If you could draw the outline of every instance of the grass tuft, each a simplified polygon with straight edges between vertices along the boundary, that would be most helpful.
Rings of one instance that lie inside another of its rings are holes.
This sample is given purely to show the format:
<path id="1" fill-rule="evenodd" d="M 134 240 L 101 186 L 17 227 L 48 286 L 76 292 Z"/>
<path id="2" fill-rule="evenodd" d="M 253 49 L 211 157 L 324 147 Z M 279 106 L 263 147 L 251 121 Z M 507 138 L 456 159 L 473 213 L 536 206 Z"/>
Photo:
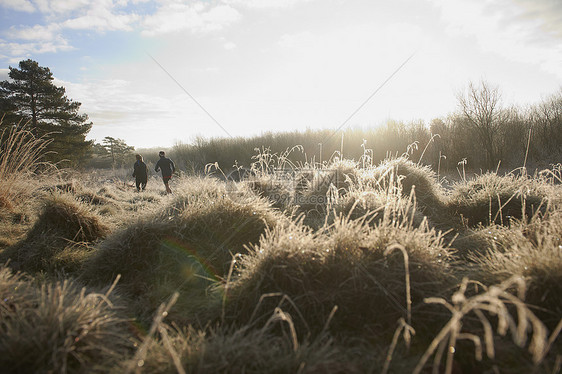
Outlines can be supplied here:
<path id="1" fill-rule="evenodd" d="M 36 138 L 24 127 L 18 125 L 0 131 L 0 209 L 13 209 L 16 204 L 21 202 L 25 197 L 30 196 L 36 187 L 32 184 L 28 183 L 28 178 L 38 171 L 39 167 L 49 167 L 49 165 L 41 161 L 45 153 L 45 149 L 51 141 L 44 138 Z M 0 118 L 0 127 L 2 127 L 2 121 Z"/>
<path id="2" fill-rule="evenodd" d="M 277 320 L 269 326 L 259 329 L 244 327 L 239 329 L 227 328 L 200 330 L 189 327 L 179 330 L 167 328 L 164 332 L 166 337 L 154 342 L 148 350 L 148 355 L 143 362 L 143 367 L 146 372 L 171 373 L 185 372 L 202 374 L 207 373 L 262 373 L 266 372 L 287 373 L 362 373 L 369 369 L 370 360 L 364 351 L 361 357 L 345 346 L 337 344 L 326 335 L 311 341 L 305 340 L 295 343 L 291 335 L 288 321 Z M 279 335 L 274 331 L 275 327 L 283 329 L 288 333 Z"/>
<path id="3" fill-rule="evenodd" d="M 263 323 L 275 308 L 281 307 L 290 312 L 297 327 L 315 335 L 329 322 L 330 331 L 337 335 L 358 335 L 368 337 L 393 332 L 393 327 L 399 318 L 407 319 L 410 301 L 414 310 L 423 306 L 422 300 L 429 295 L 439 294 L 446 290 L 451 279 L 448 268 L 449 250 L 443 245 L 441 235 L 425 226 L 417 228 L 384 220 L 372 227 L 359 220 L 351 221 L 342 218 L 320 231 L 314 232 L 299 224 L 273 230 L 255 246 L 250 254 L 243 256 L 237 270 L 237 275 L 232 282 L 226 285 L 226 319 L 234 320 L 238 323 Z M 408 253 L 410 266 L 407 270 L 411 281 L 411 299 L 407 302 L 404 264 L 399 253 L 385 254 L 386 249 L 394 245 L 399 245 Z M 414 323 L 421 323 L 420 314 L 414 313 Z M 338 310 L 333 314 L 334 306 Z"/>
<path id="4" fill-rule="evenodd" d="M 163 301 L 176 291 L 181 292 L 176 309 L 185 308 L 189 311 L 197 311 L 203 303 L 208 303 L 207 288 L 226 277 L 232 257 L 238 253 L 246 253 L 245 245 L 257 242 L 268 227 L 274 227 L 280 218 L 278 214 L 273 213 L 262 200 L 251 194 L 241 195 L 230 193 L 218 182 L 193 178 L 185 183 L 187 188 L 174 196 L 168 206 L 145 217 L 138 218 L 136 222 L 110 236 L 97 247 L 96 254 L 88 263 L 82 278 L 94 284 L 106 284 L 118 274 L 122 275 L 120 289 L 132 298 L 138 298 L 146 313 L 142 316 L 145 321 Z M 193 316 L 188 312 L 178 318 L 190 320 Z"/>
<path id="5" fill-rule="evenodd" d="M 21 274 L 13 274 L 7 267 L 0 267 L 0 335 L 0 366 L 4 372 L 17 373 L 44 372 L 70 373 L 75 372 L 106 372 L 131 353 L 134 341 L 128 330 L 129 323 L 110 300 L 110 292 L 103 294 L 87 292 L 71 281 L 65 281 L 61 283 L 36 283 L 29 280 Z"/>
<path id="6" fill-rule="evenodd" d="M 407 197 L 411 195 L 414 188 L 417 202 L 422 210 L 432 210 L 437 209 L 443 205 L 444 196 L 435 174 L 430 167 L 416 164 L 404 157 L 399 157 L 392 159 L 387 159 L 375 168 L 366 172 L 362 177 L 361 183 L 373 188 L 379 188 L 386 189 L 394 183 L 399 182 L 402 195 Z"/>
<path id="7" fill-rule="evenodd" d="M 527 347 L 535 365 L 541 364 L 551 348 L 551 340 L 558 336 L 549 336 L 547 328 L 528 307 L 523 300 L 525 296 L 525 282 L 522 277 L 514 276 L 499 284 L 484 288 L 483 292 L 478 293 L 474 296 L 466 295 L 469 285 L 481 286 L 478 282 L 474 283 L 465 278 L 451 298 L 451 303 L 442 298 L 427 298 L 425 302 L 444 306 L 451 314 L 451 318 L 435 337 L 422 356 L 412 374 L 420 374 L 432 355 L 434 372 L 440 372 L 441 361 L 444 361 L 444 373 L 451 374 L 454 366 L 454 360 L 459 341 L 464 340 L 471 342 L 474 347 L 474 357 L 476 361 L 482 361 L 485 354 L 489 359 L 494 359 L 496 355 L 494 329 L 498 336 L 505 336 L 509 332 L 515 345 L 522 348 Z M 474 328 L 474 324 L 480 324 L 481 332 Z M 464 330 L 466 325 L 471 326 L 469 331 Z M 516 295 L 509 291 L 513 288 Z"/>
<path id="8" fill-rule="evenodd" d="M 512 219 L 527 219 L 533 216 L 536 212 L 544 210 L 544 200 L 548 195 L 546 186 L 536 180 L 531 180 L 524 175 L 520 176 L 511 175 L 501 176 L 494 173 L 488 173 L 477 176 L 474 180 L 460 182 L 456 184 L 447 202 L 447 208 L 452 216 L 461 216 L 464 223 L 471 228 L 480 225 L 491 225 L 496 224 L 509 225 Z"/>
<path id="9" fill-rule="evenodd" d="M 474 254 L 471 259 L 479 266 L 477 277 L 487 284 L 492 284 L 501 282 L 513 275 L 517 275 L 525 279 L 527 287 L 526 301 L 549 327 L 553 327 L 557 323 L 562 310 L 562 216 L 558 210 L 544 217 L 536 216 L 529 223 L 519 222 L 510 229 L 502 227 L 489 228 L 480 230 L 479 235 L 486 244 L 487 250 L 482 254 Z"/>
<path id="10" fill-rule="evenodd" d="M 75 263 L 69 268 L 65 268 L 65 261 L 59 261 L 62 252 L 67 251 L 66 258 L 75 248 L 74 258 L 87 256 L 88 245 L 106 236 L 109 230 L 101 221 L 99 216 L 77 201 L 71 195 L 55 194 L 46 198 L 42 211 L 31 229 L 23 240 L 0 253 L 0 261 L 12 260 L 11 267 L 15 269 L 30 272 L 48 271 L 48 272 L 77 270 L 81 265 Z"/>

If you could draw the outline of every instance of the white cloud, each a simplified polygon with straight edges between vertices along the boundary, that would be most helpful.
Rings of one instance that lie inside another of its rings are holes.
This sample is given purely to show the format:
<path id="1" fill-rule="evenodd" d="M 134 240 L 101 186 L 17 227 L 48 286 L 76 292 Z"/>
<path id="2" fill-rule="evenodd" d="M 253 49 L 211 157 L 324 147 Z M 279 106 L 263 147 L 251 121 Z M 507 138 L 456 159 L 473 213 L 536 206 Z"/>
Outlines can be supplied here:
<path id="1" fill-rule="evenodd" d="M 283 34 L 278 42 L 279 46 L 287 48 L 297 48 L 308 47 L 316 42 L 316 36 L 312 32 L 308 31 L 303 31 L 305 32 L 301 32 L 293 34 Z"/>
<path id="2" fill-rule="evenodd" d="M 236 48 L 237 48 L 237 46 L 234 42 L 228 41 L 224 43 L 223 46 L 225 50 L 232 50 Z"/>
<path id="3" fill-rule="evenodd" d="M 145 118 L 153 118 L 165 115 L 167 111 L 171 111 L 172 105 L 169 101 L 152 95 L 139 92 L 133 87 L 133 83 L 129 81 L 118 79 L 95 80 L 82 83 L 65 82 L 61 80 L 55 79 L 54 83 L 58 86 L 64 86 L 69 97 L 76 98 L 82 103 L 81 110 L 89 115 L 90 119 L 94 121 L 98 126 L 108 126 L 117 124 L 120 120 L 125 119 L 130 122 L 132 120 L 139 120 Z"/>
<path id="4" fill-rule="evenodd" d="M 213 30 L 217 30 L 236 22 L 241 18 L 241 14 L 235 9 L 227 5 L 222 5 L 214 7 L 207 12 L 202 15 L 204 21 L 207 25 L 208 31 Z"/>
<path id="5" fill-rule="evenodd" d="M 165 4 L 154 14 L 146 17 L 143 23 L 144 29 L 143 34 L 149 36 L 178 32 L 186 30 L 193 32 L 208 32 L 220 30 L 229 25 L 238 21 L 241 17 L 240 13 L 235 9 L 228 5 L 221 5 L 210 7 L 206 5 L 203 2 L 199 1 L 190 4 L 186 4 L 173 2 Z"/>
<path id="6" fill-rule="evenodd" d="M 51 52 L 52 53 L 60 51 L 66 51 L 74 49 L 67 41 L 60 37 L 58 37 L 51 41 L 29 42 L 20 43 L 16 42 L 7 42 L 3 40 L 0 40 L 0 49 L 8 52 L 11 61 L 17 61 L 29 57 L 34 54 L 38 54 Z"/>
<path id="7" fill-rule="evenodd" d="M 127 15 L 125 14 L 114 14 L 106 9 L 97 9 L 87 13 L 86 15 L 71 19 L 68 20 L 62 23 L 63 27 L 71 29 L 92 30 L 101 31 L 99 32 L 119 30 L 128 31 L 132 30 L 132 25 L 141 18 L 134 14 Z"/>
<path id="8" fill-rule="evenodd" d="M 3 7 L 14 10 L 23 12 L 32 13 L 36 10 L 31 1 L 27 0 L 0 0 L 0 6 Z"/>
<path id="9" fill-rule="evenodd" d="M 62 28 L 57 24 L 52 23 L 45 26 L 41 25 L 35 25 L 31 27 L 12 27 L 4 32 L 4 35 L 8 37 L 10 41 L 0 40 L 0 47 L 8 55 L 10 60 L 16 60 L 36 54 L 72 50 L 73 48 L 62 34 Z"/>
<path id="10" fill-rule="evenodd" d="M 535 25 L 535 32 L 541 32 L 549 34 L 559 39 L 562 39 L 562 2 L 555 0 L 512 0 L 514 4 L 518 7 L 518 11 L 515 15 L 515 20 L 523 20 Z"/>
<path id="11" fill-rule="evenodd" d="M 11 60 L 37 54 L 70 50 L 74 48 L 64 36 L 65 30 L 94 30 L 100 32 L 116 30 L 132 30 L 134 24 L 139 21 L 140 17 L 133 13 L 129 14 L 121 13 L 116 9 L 112 0 L 92 1 L 82 0 L 74 1 L 34 0 L 36 7 L 48 18 L 58 18 L 58 23 L 54 21 L 27 27 L 12 27 L 2 33 L 12 42 L 1 41 L 0 45 Z"/>
<path id="12" fill-rule="evenodd" d="M 35 53 L 53 52 L 72 49 L 64 36 L 65 30 L 93 30 L 99 32 L 120 30 L 125 31 L 132 31 L 136 25 L 143 25 L 143 35 L 153 35 L 184 31 L 199 33 L 218 31 L 231 24 L 238 21 L 241 17 L 240 13 L 232 7 L 219 2 L 212 5 L 204 1 L 197 1 L 186 3 L 173 0 L 161 0 L 159 7 L 154 14 L 142 16 L 124 8 L 130 4 L 138 4 L 147 0 L 101 0 L 97 1 L 81 0 L 71 1 L 49 0 L 34 0 L 21 2 L 22 6 L 30 11 L 36 9 L 40 11 L 46 19 L 47 23 L 24 27 L 12 27 L 3 33 L 12 43 L 2 43 L 8 56 L 22 56 Z M 2 6 L 14 8 L 18 4 L 13 0 L 0 0 Z M 236 48 L 235 43 L 229 42 L 224 44 L 224 48 L 228 50 Z"/>
<path id="13" fill-rule="evenodd" d="M 283 123 L 303 127 L 339 126 L 418 48 L 425 51 L 429 38 L 417 25 L 402 23 L 374 22 L 341 26 L 326 31 L 318 29 L 285 34 L 266 52 L 274 62 L 267 67 L 276 74 L 264 74 L 252 87 L 253 92 L 247 93 L 259 103 L 276 103 L 264 116 L 277 117 L 262 121 L 272 123 L 279 128 Z M 435 106 L 430 108 L 420 97 L 429 98 L 426 87 L 436 87 L 435 83 L 430 81 L 432 74 L 439 74 L 427 60 L 426 54 L 416 56 L 394 77 L 350 120 L 349 125 L 361 124 L 370 125 L 393 114 L 408 117 L 417 115 L 427 117 L 435 114 Z M 428 66 L 433 69 L 425 70 Z"/>
<path id="14" fill-rule="evenodd" d="M 18 28 L 12 27 L 4 34 L 9 37 L 16 40 L 37 41 L 43 41 L 55 39 L 60 36 L 61 27 L 56 24 L 50 24 L 46 26 L 40 25 L 35 25 L 31 27 L 22 27 Z"/>
<path id="15" fill-rule="evenodd" d="M 494 2 L 475 2 L 467 0 L 432 0 L 441 10 L 443 19 L 447 24 L 447 31 L 451 37 L 475 37 L 481 49 L 487 52 L 495 53 L 513 61 L 539 65 L 545 71 L 562 77 L 562 15 L 562 3 L 556 1 L 546 0 L 533 1 L 527 0 L 502 0 Z"/>
<path id="16" fill-rule="evenodd" d="M 228 51 L 236 49 L 238 46 L 237 44 L 223 36 L 221 36 L 215 39 L 221 44 L 224 49 Z"/>
<path id="17" fill-rule="evenodd" d="M 132 25 L 141 18 L 134 13 L 127 14 L 118 10 L 119 7 L 111 0 L 102 0 L 104 1 L 89 2 L 89 7 L 80 6 L 76 8 L 81 10 L 77 16 L 73 18 L 69 18 L 62 22 L 62 26 L 72 29 L 91 30 L 95 30 L 100 32 L 118 30 L 123 30 L 128 31 L 132 30 Z M 63 10 L 65 13 L 75 9 L 68 8 Z"/>
<path id="18" fill-rule="evenodd" d="M 89 118 L 94 124 L 87 138 L 100 140 L 107 135 L 124 139 L 127 143 L 138 147 L 169 146 L 171 138 L 181 136 L 182 132 L 178 130 L 182 123 L 200 123 L 209 119 L 183 92 L 174 94 L 167 92 L 165 96 L 160 94 L 154 87 L 148 87 L 145 82 L 141 84 L 129 80 L 119 79 L 87 80 L 81 83 L 75 83 L 55 79 L 54 83 L 59 86 L 65 86 L 68 97 L 73 98 L 81 103 L 81 112 L 88 114 Z"/>
<path id="19" fill-rule="evenodd" d="M 224 3 L 237 6 L 241 6 L 251 8 L 263 9 L 274 8 L 290 8 L 298 4 L 307 3 L 313 0 L 224 0 Z"/>
<path id="20" fill-rule="evenodd" d="M 73 0 L 69 1 L 51 0 L 33 0 L 37 8 L 44 14 L 54 16 L 64 16 L 82 9 L 87 9 L 90 4 L 95 3 L 93 4 L 107 3 L 107 0 L 93 2 L 88 0 Z"/>

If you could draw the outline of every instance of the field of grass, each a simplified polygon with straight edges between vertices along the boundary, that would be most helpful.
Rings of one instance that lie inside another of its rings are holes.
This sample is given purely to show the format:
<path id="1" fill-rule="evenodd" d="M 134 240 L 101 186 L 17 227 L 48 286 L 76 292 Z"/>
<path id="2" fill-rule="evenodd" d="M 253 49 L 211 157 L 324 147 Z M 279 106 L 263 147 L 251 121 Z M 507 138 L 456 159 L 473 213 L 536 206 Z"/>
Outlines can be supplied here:
<path id="1" fill-rule="evenodd" d="M 539 173 L 477 174 L 446 184 L 431 169 L 404 158 L 388 159 L 376 166 L 345 159 L 311 167 L 283 163 L 283 158 L 258 155 L 252 171 L 238 182 L 209 175 L 176 177 L 171 183 L 174 194 L 166 196 L 161 180 L 151 179 L 145 192 L 137 193 L 125 174 L 111 171 L 84 173 L 38 168 L 38 157 L 11 169 L 0 159 L 0 276 L 0 367 L 2 372 L 239 373 L 559 373 L 562 365 L 562 194 L 562 169 L 559 164 Z"/>

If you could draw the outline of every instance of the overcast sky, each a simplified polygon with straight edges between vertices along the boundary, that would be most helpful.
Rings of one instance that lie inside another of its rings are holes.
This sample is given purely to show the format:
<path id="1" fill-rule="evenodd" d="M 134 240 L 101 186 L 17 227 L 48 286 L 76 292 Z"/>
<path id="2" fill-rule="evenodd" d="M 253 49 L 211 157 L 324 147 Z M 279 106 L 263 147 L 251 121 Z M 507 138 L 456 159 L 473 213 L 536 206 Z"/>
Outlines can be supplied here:
<path id="1" fill-rule="evenodd" d="M 30 58 L 53 71 L 57 84 L 66 87 L 68 97 L 83 104 L 81 109 L 95 123 L 88 137 L 100 141 L 105 135 L 120 138 L 137 147 L 171 146 L 176 142 L 189 142 L 197 135 L 208 137 L 247 136 L 269 131 L 338 128 L 370 97 L 368 101 L 343 127 L 366 127 L 379 126 L 389 119 L 409 121 L 443 117 L 457 110 L 455 94 L 471 81 L 485 80 L 501 89 L 504 104 L 530 105 L 562 88 L 562 0 L 500 0 L 488 1 L 454 0 L 212 0 L 201 1 L 159 0 L 0 0 L 0 80 L 7 79 L 8 66 L 16 67 L 19 61 Z M 375 91 L 391 76 L 384 86 L 374 95 Z"/>

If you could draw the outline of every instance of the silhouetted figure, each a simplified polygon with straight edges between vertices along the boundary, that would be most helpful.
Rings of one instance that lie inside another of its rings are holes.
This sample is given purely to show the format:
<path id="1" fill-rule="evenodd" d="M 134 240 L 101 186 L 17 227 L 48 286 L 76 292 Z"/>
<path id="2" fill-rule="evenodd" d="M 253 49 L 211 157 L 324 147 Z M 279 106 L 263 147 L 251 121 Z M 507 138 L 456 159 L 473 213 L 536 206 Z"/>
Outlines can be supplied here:
<path id="1" fill-rule="evenodd" d="M 147 184 L 148 174 L 148 169 L 147 165 L 143 162 L 143 158 L 140 154 L 135 154 L 136 160 L 137 160 L 134 165 L 133 177 L 135 177 L 137 191 L 145 190 Z"/>
<path id="2" fill-rule="evenodd" d="M 160 151 L 159 154 L 160 158 L 155 166 L 155 171 L 157 172 L 161 170 L 162 174 L 163 181 L 166 188 L 166 193 L 172 193 L 172 192 L 169 186 L 169 180 L 171 179 L 172 175 L 175 171 L 175 166 L 172 160 L 166 157 L 164 151 Z"/>

